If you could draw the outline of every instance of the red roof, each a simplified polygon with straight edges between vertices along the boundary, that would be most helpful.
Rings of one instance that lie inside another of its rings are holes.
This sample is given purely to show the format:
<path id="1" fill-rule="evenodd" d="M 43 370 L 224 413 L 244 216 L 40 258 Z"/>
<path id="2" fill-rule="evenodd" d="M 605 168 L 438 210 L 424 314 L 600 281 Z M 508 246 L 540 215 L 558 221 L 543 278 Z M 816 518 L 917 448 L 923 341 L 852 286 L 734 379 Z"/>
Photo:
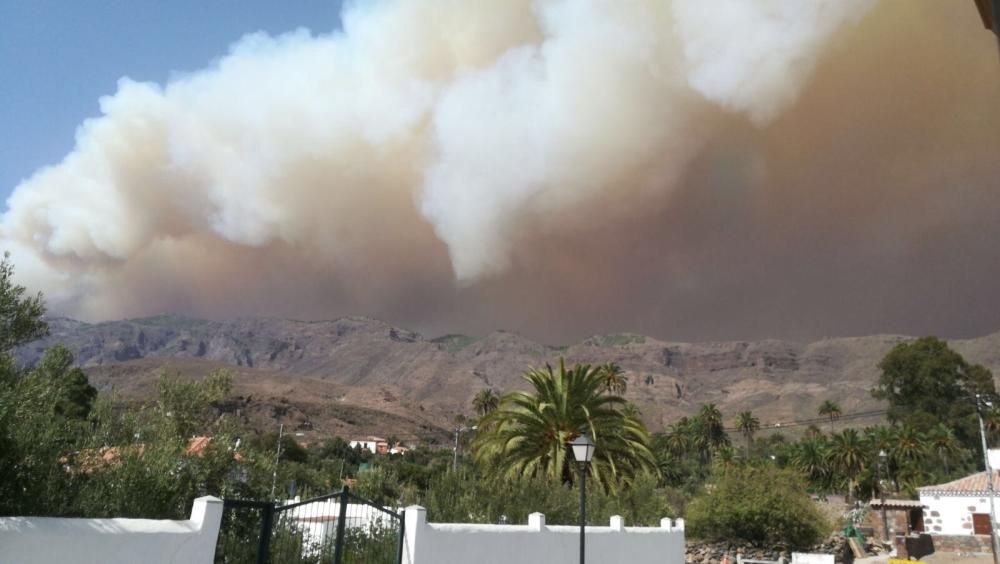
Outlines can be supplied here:
<path id="1" fill-rule="evenodd" d="M 987 490 L 987 479 L 986 472 L 984 471 L 956 480 L 942 484 L 925 486 L 918 488 L 919 492 L 928 494 L 941 493 L 951 494 L 960 493 L 967 493 L 984 494 Z M 1000 491 L 1000 472 L 994 470 L 993 477 L 993 489 L 995 494 Z"/>

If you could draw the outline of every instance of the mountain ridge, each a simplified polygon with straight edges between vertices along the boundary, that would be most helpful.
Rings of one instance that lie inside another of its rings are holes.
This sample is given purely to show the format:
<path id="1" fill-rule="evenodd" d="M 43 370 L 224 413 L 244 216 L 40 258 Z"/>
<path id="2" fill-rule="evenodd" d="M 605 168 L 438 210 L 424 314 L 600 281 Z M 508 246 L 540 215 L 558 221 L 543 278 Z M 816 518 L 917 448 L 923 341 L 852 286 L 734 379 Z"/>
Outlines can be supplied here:
<path id="1" fill-rule="evenodd" d="M 396 433 L 431 434 L 444 441 L 457 415 L 472 415 L 471 398 L 485 386 L 504 392 L 523 387 L 522 372 L 565 357 L 568 363 L 618 363 L 630 378 L 626 397 L 640 408 L 647 423 L 654 431 L 708 402 L 717 403 L 728 420 L 738 411 L 752 409 L 765 424 L 815 416 L 817 406 L 827 398 L 839 402 L 845 413 L 876 410 L 882 406 L 869 395 L 878 375 L 876 364 L 892 346 L 914 337 L 893 334 L 829 338 L 808 342 L 768 339 L 758 341 L 672 342 L 630 333 L 597 334 L 570 345 L 545 345 L 509 331 L 494 331 L 481 337 L 453 334 L 430 338 L 376 319 L 356 316 L 320 321 L 256 318 L 216 321 L 170 315 L 89 324 L 68 318 L 50 317 L 50 336 L 17 349 L 17 361 L 30 367 L 47 347 L 58 342 L 66 343 L 99 388 L 112 389 L 134 399 L 150 398 L 155 373 L 167 369 L 197 376 L 217 367 L 234 369 L 234 397 L 253 397 L 239 412 L 256 412 L 258 423 L 267 424 L 298 414 L 297 426 L 321 434 L 392 433 L 384 426 L 409 427 Z M 999 332 L 977 338 L 948 341 L 969 361 L 1000 372 L 1000 336 Z M 372 415 L 341 417 L 347 405 Z"/>

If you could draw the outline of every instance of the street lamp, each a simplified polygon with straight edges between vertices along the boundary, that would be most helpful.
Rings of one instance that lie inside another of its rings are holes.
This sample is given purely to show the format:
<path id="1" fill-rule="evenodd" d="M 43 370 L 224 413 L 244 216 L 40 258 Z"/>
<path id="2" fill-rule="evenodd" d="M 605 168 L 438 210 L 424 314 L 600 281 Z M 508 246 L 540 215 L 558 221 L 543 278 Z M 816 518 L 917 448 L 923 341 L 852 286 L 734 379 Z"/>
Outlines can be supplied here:
<path id="1" fill-rule="evenodd" d="M 881 448 L 878 454 L 879 460 L 876 468 L 877 472 L 877 481 L 879 490 L 881 507 L 881 515 L 883 526 L 883 538 L 884 542 L 888 543 L 890 539 L 886 514 L 886 505 L 881 474 L 882 465 L 887 461 L 887 453 Z"/>
<path id="2" fill-rule="evenodd" d="M 579 464 L 580 470 L 580 564 L 585 564 L 585 534 L 586 512 L 585 485 L 586 472 L 593 457 L 595 446 L 593 442 L 585 435 L 580 435 L 570 443 L 572 448 L 574 457 Z"/>
<path id="3" fill-rule="evenodd" d="M 476 430 L 478 426 L 466 427 L 463 426 L 456 429 L 455 434 L 455 439 L 453 453 L 453 472 L 457 470 L 457 456 L 459 444 L 459 436 L 461 432 L 471 430 Z"/>

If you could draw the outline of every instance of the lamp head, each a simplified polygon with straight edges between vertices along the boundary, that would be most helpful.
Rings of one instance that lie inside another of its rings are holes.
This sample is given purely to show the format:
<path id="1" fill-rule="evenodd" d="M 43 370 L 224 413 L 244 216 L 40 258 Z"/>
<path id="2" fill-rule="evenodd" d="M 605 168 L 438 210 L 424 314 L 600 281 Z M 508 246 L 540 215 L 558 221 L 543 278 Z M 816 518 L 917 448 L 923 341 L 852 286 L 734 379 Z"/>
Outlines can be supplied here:
<path id="1" fill-rule="evenodd" d="M 580 435 L 570 443 L 573 451 L 574 457 L 578 463 L 590 463 L 594 454 L 595 444 L 585 435 Z"/>

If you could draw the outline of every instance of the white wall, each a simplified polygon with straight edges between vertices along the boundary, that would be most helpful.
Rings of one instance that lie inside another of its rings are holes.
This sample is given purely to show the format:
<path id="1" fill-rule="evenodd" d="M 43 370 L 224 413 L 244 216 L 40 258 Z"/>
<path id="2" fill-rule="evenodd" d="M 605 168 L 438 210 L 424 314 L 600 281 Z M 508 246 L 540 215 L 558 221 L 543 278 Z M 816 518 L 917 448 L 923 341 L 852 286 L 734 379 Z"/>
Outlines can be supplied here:
<path id="1" fill-rule="evenodd" d="M 6 564 L 46 564 L 68 562 L 80 564 L 131 564 L 141 562 L 147 564 L 212 564 L 222 515 L 223 502 L 214 496 L 195 499 L 190 520 L 180 521 L 136 519 L 79 519 L 32 517 L 14 517 L 0 518 L 0 561 Z"/>
<path id="2" fill-rule="evenodd" d="M 968 497 L 937 495 L 929 495 L 921 492 L 920 501 L 925 507 L 923 514 L 925 522 L 925 532 L 932 534 L 945 535 L 973 535 L 972 518 L 972 513 L 990 513 L 989 499 L 985 496 Z M 998 514 L 1000 514 L 1000 499 L 995 498 Z"/>
<path id="3" fill-rule="evenodd" d="M 509 564 L 551 564 L 559 562 L 575 562 L 579 551 L 579 526 L 546 526 L 544 514 L 536 513 L 529 515 L 529 525 L 427 524 L 425 509 L 417 505 L 406 508 L 404 564 Z M 608 527 L 587 526 L 586 531 L 586 561 L 607 564 L 685 564 L 684 524 L 680 518 L 674 525 L 669 519 L 662 519 L 660 527 L 641 528 L 625 527 L 622 518 L 615 516 Z"/>
<path id="4" fill-rule="evenodd" d="M 792 564 L 835 564 L 835 555 L 831 554 L 805 553 L 797 553 L 793 552 L 791 560 Z"/>

